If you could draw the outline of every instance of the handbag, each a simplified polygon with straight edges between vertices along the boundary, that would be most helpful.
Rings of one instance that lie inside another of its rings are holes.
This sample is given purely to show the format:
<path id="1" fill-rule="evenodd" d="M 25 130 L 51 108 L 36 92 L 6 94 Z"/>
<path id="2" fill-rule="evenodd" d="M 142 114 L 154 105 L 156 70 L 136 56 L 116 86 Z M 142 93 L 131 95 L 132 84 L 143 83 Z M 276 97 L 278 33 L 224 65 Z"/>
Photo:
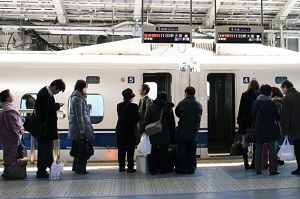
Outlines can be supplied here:
<path id="1" fill-rule="evenodd" d="M 255 127 L 255 124 L 254 121 L 251 127 L 246 129 L 245 137 L 245 141 L 248 143 L 255 143 L 255 129 L 254 131 Z"/>
<path id="2" fill-rule="evenodd" d="M 161 121 L 164 108 L 163 108 L 161 112 L 159 120 L 155 122 L 149 124 L 145 126 L 146 133 L 145 131 L 145 133 L 149 136 L 151 136 L 159 133 L 162 132 L 162 126 Z"/>
<path id="3" fill-rule="evenodd" d="M 4 167 L 3 175 L 1 176 L 6 179 L 23 179 L 27 177 L 26 167 L 27 163 L 27 161 L 17 161 L 16 163 L 12 164 L 3 163 Z"/>
<path id="4" fill-rule="evenodd" d="M 242 150 L 242 144 L 243 143 L 239 142 L 239 139 L 238 132 L 235 133 L 235 138 L 233 143 L 231 147 L 230 154 L 232 156 L 238 156 L 242 155 L 243 151 Z"/>
<path id="5" fill-rule="evenodd" d="M 35 112 L 34 110 L 30 118 L 27 119 L 23 125 L 26 131 L 28 131 L 32 136 L 37 138 L 41 137 L 45 137 L 47 134 L 48 129 L 47 124 L 47 117 L 46 120 L 43 122 L 41 122 L 37 117 Z"/>
<path id="6" fill-rule="evenodd" d="M 23 159 L 21 158 L 27 157 L 27 147 L 25 145 L 24 137 L 23 134 L 20 142 L 18 146 L 17 158 L 19 159 Z"/>
<path id="7" fill-rule="evenodd" d="M 89 159 L 93 154 L 94 156 L 94 151 L 93 147 L 91 143 L 91 141 L 87 140 L 84 134 L 83 138 L 80 138 L 80 136 L 77 140 L 73 140 L 72 147 L 70 153 L 71 156 L 76 158 L 85 159 Z"/>

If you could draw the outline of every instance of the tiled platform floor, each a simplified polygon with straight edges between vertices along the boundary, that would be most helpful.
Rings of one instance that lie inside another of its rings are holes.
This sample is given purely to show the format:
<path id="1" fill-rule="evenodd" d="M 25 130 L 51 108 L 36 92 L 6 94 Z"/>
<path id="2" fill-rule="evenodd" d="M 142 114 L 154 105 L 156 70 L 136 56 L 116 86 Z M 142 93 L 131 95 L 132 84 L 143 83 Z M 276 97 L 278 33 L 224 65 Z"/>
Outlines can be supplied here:
<path id="1" fill-rule="evenodd" d="M 24 180 L 6 180 L 0 179 L 0 198 L 54 198 L 58 199 L 79 198 L 108 199 L 120 198 L 124 199 L 133 198 L 139 199 L 166 198 L 179 199 L 184 198 L 188 199 L 203 198 L 269 198 L 300 198 L 300 176 L 295 176 L 290 174 L 291 170 L 295 169 L 295 161 L 278 167 L 282 174 L 275 176 L 268 175 L 268 171 L 264 170 L 262 175 L 257 176 L 253 170 L 245 171 L 243 167 L 240 159 L 211 159 L 209 160 L 199 160 L 197 172 L 193 175 L 179 175 L 174 173 L 170 173 L 165 175 L 155 175 L 135 173 L 119 173 L 116 163 L 90 163 L 88 168 L 90 173 L 86 175 L 79 175 L 71 172 L 70 163 L 66 164 L 64 172 L 60 180 L 36 179 L 35 174 L 36 169 L 34 165 L 28 165 L 28 178 Z M 4 170 L 1 167 L 0 171 Z"/>

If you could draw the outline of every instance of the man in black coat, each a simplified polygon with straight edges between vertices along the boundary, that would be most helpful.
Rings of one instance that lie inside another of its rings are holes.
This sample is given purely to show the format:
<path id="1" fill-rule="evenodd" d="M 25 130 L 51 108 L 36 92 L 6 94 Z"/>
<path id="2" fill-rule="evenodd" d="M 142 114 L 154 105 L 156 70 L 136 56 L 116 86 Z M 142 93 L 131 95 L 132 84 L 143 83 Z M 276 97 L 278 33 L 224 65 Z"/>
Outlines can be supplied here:
<path id="1" fill-rule="evenodd" d="M 199 130 L 202 113 L 202 105 L 196 100 L 195 95 L 195 88 L 191 87 L 187 87 L 184 92 L 185 92 L 185 97 L 177 106 L 175 110 L 175 114 L 179 119 L 177 131 L 176 136 L 178 151 L 177 173 L 182 174 L 194 174 L 196 167 L 196 147 L 198 136 L 198 130 Z"/>
<path id="2" fill-rule="evenodd" d="M 37 178 L 49 178 L 49 175 L 46 170 L 48 166 L 50 168 L 53 162 L 53 154 L 52 145 L 54 140 L 58 138 L 57 121 L 57 115 L 56 111 L 65 104 L 61 103 L 55 103 L 54 95 L 58 94 L 60 91 L 64 92 L 65 88 L 65 84 L 62 79 L 58 79 L 53 81 L 50 85 L 42 88 L 38 93 L 36 103 L 35 105 L 37 118 L 42 122 L 46 121 L 47 125 L 47 134 L 41 137 L 37 138 L 38 144 L 38 154 L 37 167 L 38 169 L 36 175 Z"/>
<path id="3" fill-rule="evenodd" d="M 127 159 L 128 163 L 127 168 L 128 166 L 127 172 L 130 173 L 137 172 L 134 168 L 134 157 L 135 145 L 139 142 L 139 137 L 137 124 L 140 119 L 140 114 L 138 109 L 138 105 L 132 102 L 135 96 L 131 88 L 124 89 L 122 93 L 123 98 L 123 102 L 119 103 L 117 106 L 118 119 L 116 129 L 116 139 L 118 151 L 119 172 L 125 172 L 125 157 L 127 152 Z"/>

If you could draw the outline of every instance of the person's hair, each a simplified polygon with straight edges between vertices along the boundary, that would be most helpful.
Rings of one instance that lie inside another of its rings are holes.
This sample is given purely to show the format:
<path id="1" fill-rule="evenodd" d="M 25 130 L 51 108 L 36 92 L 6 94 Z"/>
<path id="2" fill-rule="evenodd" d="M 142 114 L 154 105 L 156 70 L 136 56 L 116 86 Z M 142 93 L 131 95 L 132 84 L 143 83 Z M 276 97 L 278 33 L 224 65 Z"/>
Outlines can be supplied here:
<path id="1" fill-rule="evenodd" d="M 267 84 L 263 84 L 263 86 L 262 84 L 259 90 L 259 94 L 264 94 L 262 95 L 270 96 L 272 91 L 272 90 L 271 86 Z"/>
<path id="2" fill-rule="evenodd" d="M 272 91 L 271 98 L 275 97 L 275 96 L 283 98 L 283 96 L 279 88 L 277 87 L 272 87 Z"/>
<path id="3" fill-rule="evenodd" d="M 35 98 L 30 95 L 28 95 L 25 102 L 26 108 L 34 108 L 35 104 Z M 29 100 L 32 99 L 31 101 Z"/>
<path id="4" fill-rule="evenodd" d="M 77 81 L 74 87 L 74 90 L 76 90 L 80 92 L 84 95 L 87 95 L 83 93 L 83 89 L 87 86 L 87 82 L 83 80 L 77 80 Z"/>
<path id="5" fill-rule="evenodd" d="M 167 93 L 163 91 L 159 91 L 161 92 L 158 92 L 157 96 L 157 100 L 167 101 L 168 99 Z"/>
<path id="6" fill-rule="evenodd" d="M 143 84 L 141 85 L 142 89 L 146 91 L 145 94 L 147 95 L 149 93 L 150 89 L 149 85 L 145 84 Z"/>
<path id="7" fill-rule="evenodd" d="M 3 90 L 0 94 L 0 99 L 2 104 L 3 103 L 7 101 L 5 100 L 9 97 L 10 91 L 9 89 L 5 89 L 7 90 Z"/>
<path id="8" fill-rule="evenodd" d="M 285 87 L 289 89 L 289 88 L 294 87 L 292 83 L 293 82 L 291 82 L 288 80 L 284 80 L 281 84 L 281 88 L 285 88 Z"/>
<path id="9" fill-rule="evenodd" d="M 187 88 L 183 91 L 189 95 L 193 96 L 194 94 L 195 96 L 195 92 L 196 92 L 194 87 L 188 86 L 190 87 L 185 87 Z"/>
<path id="10" fill-rule="evenodd" d="M 65 91 L 65 86 L 66 88 L 64 81 L 61 79 L 57 79 L 53 81 L 50 85 L 51 87 L 55 86 L 57 88 L 55 89 L 63 92 Z"/>
<path id="11" fill-rule="evenodd" d="M 255 93 L 257 93 L 260 87 L 258 81 L 254 79 L 252 79 L 248 85 L 247 91 L 245 92 L 249 92 L 250 90 L 254 92 Z"/>

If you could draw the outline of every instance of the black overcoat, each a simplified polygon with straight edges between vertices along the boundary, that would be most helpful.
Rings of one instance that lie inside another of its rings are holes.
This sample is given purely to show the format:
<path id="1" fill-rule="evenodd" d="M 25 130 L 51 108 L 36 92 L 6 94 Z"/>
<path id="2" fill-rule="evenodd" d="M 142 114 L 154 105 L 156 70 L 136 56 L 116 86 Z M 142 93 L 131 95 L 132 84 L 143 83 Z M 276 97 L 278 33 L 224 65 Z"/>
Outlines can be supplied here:
<path id="1" fill-rule="evenodd" d="M 130 101 L 125 101 L 123 102 L 122 102 L 117 105 L 117 109 L 118 119 L 116 127 L 116 139 L 117 143 L 137 144 L 139 141 L 139 136 L 138 132 L 137 123 L 139 122 L 140 118 L 139 108 L 137 104 L 129 102 Z"/>
<path id="2" fill-rule="evenodd" d="M 60 109 L 60 105 L 57 103 L 55 103 L 55 100 L 53 96 L 50 96 L 46 87 L 44 87 L 38 92 L 35 106 L 37 118 L 42 122 L 46 120 L 48 129 L 47 134 L 45 138 L 50 140 L 54 140 L 58 138 L 57 119 L 57 115 L 56 111 Z"/>
<path id="3" fill-rule="evenodd" d="M 144 127 L 149 124 L 153 122 L 155 122 L 159 120 L 161 114 L 162 108 L 164 108 L 161 121 L 162 125 L 162 132 L 154 135 L 150 136 L 150 140 L 151 144 L 162 144 L 166 145 L 175 143 L 175 123 L 174 114 L 173 110 L 174 104 L 170 102 L 166 102 L 159 100 L 154 100 L 153 103 L 148 106 L 147 109 L 145 117 Z"/>

